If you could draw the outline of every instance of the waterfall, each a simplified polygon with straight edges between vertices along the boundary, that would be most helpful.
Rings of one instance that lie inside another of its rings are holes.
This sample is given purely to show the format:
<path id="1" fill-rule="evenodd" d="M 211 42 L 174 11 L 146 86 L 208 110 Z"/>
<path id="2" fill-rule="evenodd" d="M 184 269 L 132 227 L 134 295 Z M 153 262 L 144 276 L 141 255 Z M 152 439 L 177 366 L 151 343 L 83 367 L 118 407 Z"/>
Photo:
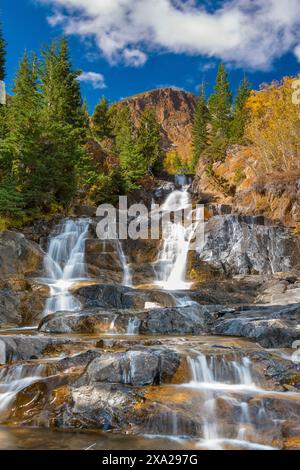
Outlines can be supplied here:
<path id="1" fill-rule="evenodd" d="M 124 252 L 122 244 L 119 239 L 116 240 L 117 244 L 117 250 L 119 257 L 120 261 L 122 265 L 124 275 L 122 284 L 128 287 L 132 287 L 133 285 L 132 275 L 131 270 L 128 264 L 127 258 Z"/>
<path id="2" fill-rule="evenodd" d="M 154 268 L 157 276 L 156 284 L 166 290 L 185 290 L 191 288 L 191 283 L 186 282 L 186 276 L 188 256 L 190 243 L 193 236 L 195 227 L 192 221 L 191 199 L 187 187 L 174 191 L 168 196 L 161 209 L 164 222 L 163 241 L 157 260 L 154 264 Z M 183 212 L 185 217 L 185 224 L 183 224 L 182 217 Z M 170 214 L 174 214 L 174 220 L 171 220 Z"/>
<path id="3" fill-rule="evenodd" d="M 262 449 L 273 448 L 256 443 L 257 436 L 255 431 L 256 427 L 264 427 L 277 425 L 265 414 L 264 402 L 261 402 L 259 410 L 256 415 L 251 414 L 248 403 L 252 395 L 264 392 L 255 382 L 259 380 L 254 377 L 251 361 L 246 357 L 237 357 L 232 360 L 228 360 L 224 357 L 201 354 L 194 356 L 188 356 L 187 359 L 191 377 L 191 381 L 187 385 L 199 391 L 199 400 L 201 408 L 201 420 L 202 438 L 198 446 L 207 449 L 223 449 L 227 446 Z M 238 424 L 234 431 L 227 426 L 222 415 L 222 402 L 227 403 L 230 409 L 235 410 L 235 419 Z"/>
<path id="4" fill-rule="evenodd" d="M 28 365 L 19 365 L 8 368 L 5 368 L 0 371 L 0 421 L 4 421 L 10 409 L 10 405 L 11 405 L 19 392 L 41 379 L 44 376 L 45 368 L 43 364 L 42 364 L 32 366 Z"/>
<path id="5" fill-rule="evenodd" d="M 137 318 L 130 318 L 128 322 L 127 333 L 127 335 L 137 335 L 139 332 L 140 323 L 141 323 L 139 319 Z"/>
<path id="6" fill-rule="evenodd" d="M 46 273 L 46 277 L 43 281 L 50 289 L 50 296 L 47 300 L 44 310 L 44 315 L 60 311 L 75 311 L 80 310 L 80 303 L 70 292 L 71 287 L 77 282 L 87 278 L 85 263 L 85 243 L 88 233 L 90 221 L 87 219 L 81 219 L 75 220 L 67 219 L 62 225 L 60 229 L 60 233 L 51 238 L 48 250 L 44 260 L 44 266 Z"/>

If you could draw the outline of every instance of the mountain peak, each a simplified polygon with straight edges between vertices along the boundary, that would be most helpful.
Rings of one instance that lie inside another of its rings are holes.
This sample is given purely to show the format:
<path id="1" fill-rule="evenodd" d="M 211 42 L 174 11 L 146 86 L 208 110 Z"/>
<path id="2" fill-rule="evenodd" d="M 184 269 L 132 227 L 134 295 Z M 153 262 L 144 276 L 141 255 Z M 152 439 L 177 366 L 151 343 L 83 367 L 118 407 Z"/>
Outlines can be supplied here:
<path id="1" fill-rule="evenodd" d="M 124 99 L 120 103 L 129 107 L 132 117 L 134 125 L 138 128 L 141 116 L 145 108 L 149 108 L 154 110 L 158 121 L 161 127 L 162 145 L 164 150 L 176 150 L 181 157 L 186 158 L 189 156 L 191 149 L 192 131 L 193 117 L 197 100 L 197 97 L 193 94 L 184 90 L 168 87 L 163 88 L 158 88 L 140 93 Z"/>

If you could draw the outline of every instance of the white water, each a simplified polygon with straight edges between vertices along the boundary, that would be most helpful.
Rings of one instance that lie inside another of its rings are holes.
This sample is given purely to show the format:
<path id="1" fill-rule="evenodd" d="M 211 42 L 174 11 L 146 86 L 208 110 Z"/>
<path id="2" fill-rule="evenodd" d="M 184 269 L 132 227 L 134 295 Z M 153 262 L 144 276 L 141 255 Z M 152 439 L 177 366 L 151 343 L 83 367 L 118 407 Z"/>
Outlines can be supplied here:
<path id="1" fill-rule="evenodd" d="M 130 318 L 128 322 L 127 333 L 127 335 L 134 335 L 138 334 L 141 321 L 137 318 Z"/>
<path id="2" fill-rule="evenodd" d="M 268 422 L 268 418 L 265 412 L 263 401 L 256 416 L 251 416 L 248 403 L 249 397 L 265 391 L 260 388 L 253 376 L 252 365 L 251 361 L 245 357 L 241 359 L 233 360 L 228 360 L 215 356 L 208 357 L 203 354 L 198 354 L 194 357 L 188 356 L 188 363 L 191 374 L 191 382 L 187 385 L 199 391 L 199 397 L 201 401 L 201 418 L 202 422 L 203 436 L 198 445 L 203 448 L 216 450 L 221 449 L 227 446 L 254 449 L 272 449 L 272 446 L 266 446 L 256 442 L 255 427 Z M 241 424 L 235 426 L 236 437 L 232 435 L 232 431 L 227 430 L 222 421 L 222 416 L 218 416 L 221 410 L 218 399 L 232 406 L 232 410 L 236 410 L 237 421 Z M 248 435 L 248 428 L 251 430 Z"/>
<path id="3" fill-rule="evenodd" d="M 88 233 L 90 221 L 86 219 L 73 220 L 69 219 L 62 224 L 60 233 L 51 238 L 47 254 L 44 260 L 44 265 L 46 273 L 46 277 L 43 281 L 50 289 L 50 296 L 47 300 L 44 310 L 44 315 L 61 311 L 79 311 L 81 306 L 80 303 L 70 292 L 71 287 L 77 282 L 87 279 L 85 263 L 85 243 Z"/>
<path id="4" fill-rule="evenodd" d="M 128 261 L 123 249 L 121 241 L 117 238 L 117 249 L 120 261 L 122 265 L 124 275 L 123 277 L 123 281 L 122 283 L 124 286 L 131 287 L 133 286 L 133 282 L 131 270 L 129 264 L 128 266 Z"/>
<path id="5" fill-rule="evenodd" d="M 8 414 L 10 409 L 10 406 L 13 402 L 19 392 L 29 386 L 41 379 L 43 375 L 44 367 L 43 365 L 37 365 L 33 367 L 24 365 L 18 365 L 0 371 L 0 421 L 4 421 Z"/>
<path id="6" fill-rule="evenodd" d="M 156 284 L 166 290 L 185 290 L 190 289 L 191 283 L 186 282 L 186 276 L 188 256 L 190 243 L 194 233 L 195 227 L 192 221 L 191 199 L 186 187 L 180 191 L 178 190 L 172 192 L 167 198 L 161 209 L 164 222 L 163 241 L 157 260 L 154 264 L 154 268 L 157 276 Z M 182 215 L 184 215 L 185 225 L 183 223 Z M 172 213 L 175 217 L 172 221 Z"/>

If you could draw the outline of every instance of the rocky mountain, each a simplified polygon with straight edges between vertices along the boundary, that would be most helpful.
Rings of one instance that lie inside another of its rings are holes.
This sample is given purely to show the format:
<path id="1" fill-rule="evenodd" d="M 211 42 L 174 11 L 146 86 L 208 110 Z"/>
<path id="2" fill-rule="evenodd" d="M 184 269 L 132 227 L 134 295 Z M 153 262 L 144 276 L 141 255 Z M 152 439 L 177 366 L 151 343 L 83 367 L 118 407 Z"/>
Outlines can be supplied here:
<path id="1" fill-rule="evenodd" d="M 181 90 L 170 88 L 159 88 L 136 95 L 122 100 L 121 103 L 129 106 L 135 126 L 139 126 L 140 117 L 145 108 L 150 108 L 155 110 L 157 119 L 161 126 L 162 140 L 163 150 L 177 150 L 180 156 L 185 157 L 189 155 L 190 151 L 192 136 L 191 132 L 193 119 L 197 97 L 191 93 Z"/>

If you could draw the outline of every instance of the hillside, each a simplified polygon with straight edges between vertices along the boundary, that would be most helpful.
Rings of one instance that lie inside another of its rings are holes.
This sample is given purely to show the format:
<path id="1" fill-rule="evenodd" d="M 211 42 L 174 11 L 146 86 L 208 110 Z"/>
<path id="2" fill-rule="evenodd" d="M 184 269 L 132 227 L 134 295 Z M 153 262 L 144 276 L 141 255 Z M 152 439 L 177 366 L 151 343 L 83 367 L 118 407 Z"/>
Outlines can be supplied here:
<path id="1" fill-rule="evenodd" d="M 167 150 L 176 149 L 179 155 L 185 158 L 189 156 L 191 145 L 192 133 L 191 135 L 193 118 L 197 97 L 191 93 L 181 90 L 170 88 L 160 88 L 135 95 L 121 101 L 121 103 L 129 106 L 131 112 L 134 125 L 138 127 L 140 118 L 142 113 L 145 108 L 150 108 L 155 110 L 157 119 L 161 126 L 163 150 Z"/>

